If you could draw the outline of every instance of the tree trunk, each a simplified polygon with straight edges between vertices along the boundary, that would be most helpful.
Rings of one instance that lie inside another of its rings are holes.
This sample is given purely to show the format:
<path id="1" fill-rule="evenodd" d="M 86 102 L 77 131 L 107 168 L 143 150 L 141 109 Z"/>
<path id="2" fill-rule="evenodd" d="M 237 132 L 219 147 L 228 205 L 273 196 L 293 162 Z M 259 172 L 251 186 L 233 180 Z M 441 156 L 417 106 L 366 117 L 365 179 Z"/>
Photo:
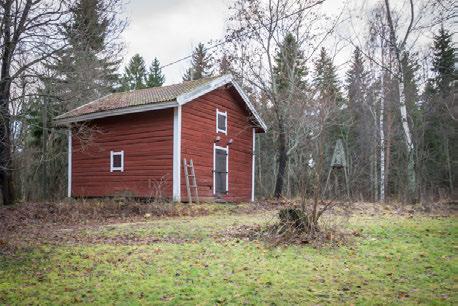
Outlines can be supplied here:
<path id="1" fill-rule="evenodd" d="M 408 193 L 407 197 L 409 201 L 415 200 L 416 196 L 416 178 L 415 174 L 414 145 L 412 140 L 412 136 L 410 128 L 408 122 L 407 111 L 405 99 L 405 93 L 403 80 L 398 81 L 399 87 L 400 105 L 400 109 L 402 125 L 406 142 L 408 158 L 407 169 L 407 173 Z"/>
<path id="2" fill-rule="evenodd" d="M 453 179 L 451 161 L 449 147 L 449 141 L 448 137 L 444 137 L 444 149 L 446 157 L 446 163 L 448 178 L 449 184 L 449 188 L 450 196 L 453 196 L 454 192 L 453 183 Z"/>
<path id="3" fill-rule="evenodd" d="M 379 129 L 380 137 L 380 196 L 379 198 L 380 202 L 385 202 L 385 144 L 384 121 L 384 111 L 385 95 L 385 91 L 384 72 L 382 68 L 381 80 L 380 99 Z M 383 65 L 383 47 L 382 49 L 382 67 Z"/>
<path id="4" fill-rule="evenodd" d="M 386 114 L 386 135 L 385 156 L 385 199 L 387 194 L 389 195 L 389 185 L 390 173 L 391 155 L 392 133 L 392 113 L 390 109 L 389 110 L 389 105 L 386 105 L 385 109 L 387 109 Z"/>
<path id="5" fill-rule="evenodd" d="M 9 105 L 8 101 L 9 99 L 8 94 L 9 90 L 5 90 L 5 86 L 2 81 L 0 84 L 0 112 L 1 116 L 0 129 L 0 183 L 2 195 L 2 201 L 3 205 L 10 205 L 14 203 L 13 183 L 12 178 L 11 147 L 10 130 L 10 118 L 8 106 Z"/>
<path id="6" fill-rule="evenodd" d="M 0 120 L 0 183 L 2 195 L 2 200 L 4 205 L 10 205 L 14 203 L 14 197 L 12 179 L 11 147 L 10 122 L 10 112 L 9 108 L 10 90 L 11 81 L 10 74 L 12 56 L 14 51 L 14 46 L 11 41 L 11 13 L 12 1 L 6 1 L 3 5 L 4 15 L 2 36 L 3 40 L 3 50 L 1 56 L 1 69 L 0 73 L 1 77 L 0 82 Z"/>
<path id="7" fill-rule="evenodd" d="M 44 102 L 42 113 L 42 121 L 43 125 L 42 132 L 42 157 L 43 155 L 42 162 L 42 199 L 45 200 L 48 198 L 48 179 L 47 160 L 48 156 L 47 152 L 48 130 L 48 124 L 47 120 L 48 112 L 48 97 L 44 97 L 43 103 Z"/>
<path id="8" fill-rule="evenodd" d="M 278 161 L 278 170 L 275 188 L 274 194 L 275 198 L 281 198 L 284 184 L 284 179 L 286 171 L 287 161 L 288 160 L 286 144 L 286 137 L 283 124 L 282 122 L 279 122 L 279 135 L 278 156 L 279 154 Z"/>

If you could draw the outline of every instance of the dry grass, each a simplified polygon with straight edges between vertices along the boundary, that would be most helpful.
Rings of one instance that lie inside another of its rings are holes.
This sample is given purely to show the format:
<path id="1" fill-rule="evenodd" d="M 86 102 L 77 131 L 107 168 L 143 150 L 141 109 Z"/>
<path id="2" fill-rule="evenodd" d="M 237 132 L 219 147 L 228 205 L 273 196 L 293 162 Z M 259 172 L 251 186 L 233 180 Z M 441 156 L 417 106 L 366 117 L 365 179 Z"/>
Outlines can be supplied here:
<path id="1" fill-rule="evenodd" d="M 194 206 L 179 204 L 155 203 L 144 203 L 133 201 L 105 199 L 107 200 L 97 200 L 85 200 L 62 202 L 40 203 L 26 203 L 8 207 L 9 206 L 0 207 L 0 223 L 4 227 L 35 223 L 45 223 L 66 224 L 85 223 L 93 221 L 101 221 L 120 220 L 147 216 L 154 217 L 191 216 L 208 214 L 208 210 L 203 206 Z"/>
<path id="2" fill-rule="evenodd" d="M 240 214 L 238 208 L 249 211 L 251 206 L 219 205 L 204 205 L 210 215 L 195 217 L 143 218 L 146 222 L 99 225 L 60 225 L 47 231 L 57 233 L 69 233 L 66 238 L 71 239 L 73 235 L 85 238 L 77 243 L 66 240 L 52 244 L 37 235 L 35 245 L 26 250 L 22 249 L 10 255 L 0 255 L 0 304 L 11 305 L 66 305 L 70 304 L 103 305 L 116 303 L 125 305 L 156 304 L 185 305 L 193 304 L 302 305 L 419 305 L 457 305 L 457 265 L 456 249 L 458 232 L 456 216 L 433 217 L 415 213 L 398 214 L 395 209 L 384 209 L 372 216 L 372 204 L 360 205 L 346 224 L 349 230 L 360 233 L 350 244 L 339 247 L 312 248 L 308 245 L 284 245 L 277 247 L 227 235 L 233 229 L 251 228 L 275 220 L 275 211 Z"/>

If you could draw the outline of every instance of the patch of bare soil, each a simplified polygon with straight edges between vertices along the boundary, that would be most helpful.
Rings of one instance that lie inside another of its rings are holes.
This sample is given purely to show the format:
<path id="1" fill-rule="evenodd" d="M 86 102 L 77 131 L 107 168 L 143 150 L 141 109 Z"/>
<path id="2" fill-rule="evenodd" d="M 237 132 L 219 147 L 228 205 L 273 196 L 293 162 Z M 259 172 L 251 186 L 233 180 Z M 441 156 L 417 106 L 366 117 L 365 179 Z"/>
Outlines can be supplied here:
<path id="1" fill-rule="evenodd" d="M 13 206 L 6 206 L 0 207 L 0 252 L 6 252 L 22 247 L 43 243 L 84 243 L 95 242 L 98 238 L 102 242 L 117 244 L 140 243 L 139 238 L 127 237 L 119 237 L 111 239 L 103 238 L 87 237 L 81 234 L 81 230 L 106 224 L 147 221 L 154 218 L 208 215 L 208 209 L 203 206 L 193 205 L 158 203 L 151 204 L 134 202 L 107 200 L 86 200 L 82 201 L 50 203 L 26 203 Z M 144 244 L 154 242 L 154 238 L 145 238 Z"/>
<path id="2" fill-rule="evenodd" d="M 246 203 L 241 205 L 235 205 L 235 207 L 233 211 L 234 213 L 245 214 L 253 214 L 263 212 L 274 211 L 286 206 L 288 206 L 291 201 L 285 200 L 261 200 L 263 201 L 258 201 L 250 203 Z"/>

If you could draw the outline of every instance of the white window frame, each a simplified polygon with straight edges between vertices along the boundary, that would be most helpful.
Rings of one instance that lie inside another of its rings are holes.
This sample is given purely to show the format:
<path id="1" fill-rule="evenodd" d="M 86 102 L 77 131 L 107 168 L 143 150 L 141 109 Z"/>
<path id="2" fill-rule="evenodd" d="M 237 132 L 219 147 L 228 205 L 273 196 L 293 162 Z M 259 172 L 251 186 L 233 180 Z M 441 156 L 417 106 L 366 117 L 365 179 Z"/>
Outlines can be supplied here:
<path id="1" fill-rule="evenodd" d="M 121 171 L 119 172 L 124 172 L 124 152 L 123 150 L 119 151 L 112 151 L 114 150 L 110 151 L 110 172 Z M 119 167 L 114 167 L 113 163 L 114 161 L 114 156 L 118 156 L 117 155 L 121 156 L 121 166 Z"/>
<path id="2" fill-rule="evenodd" d="M 229 148 L 228 146 L 224 147 L 218 146 L 215 144 L 213 144 L 213 195 L 216 195 L 216 175 L 215 177 L 216 169 L 216 149 L 218 149 L 226 151 L 227 155 L 226 162 L 226 195 L 228 194 L 229 190 Z"/>
<path id="3" fill-rule="evenodd" d="M 220 111 L 218 108 L 216 111 L 216 133 L 223 133 L 227 135 L 228 125 L 228 120 L 227 111 Z M 225 126 L 226 128 L 225 130 L 219 129 L 219 115 L 221 115 L 225 117 L 226 122 Z"/>

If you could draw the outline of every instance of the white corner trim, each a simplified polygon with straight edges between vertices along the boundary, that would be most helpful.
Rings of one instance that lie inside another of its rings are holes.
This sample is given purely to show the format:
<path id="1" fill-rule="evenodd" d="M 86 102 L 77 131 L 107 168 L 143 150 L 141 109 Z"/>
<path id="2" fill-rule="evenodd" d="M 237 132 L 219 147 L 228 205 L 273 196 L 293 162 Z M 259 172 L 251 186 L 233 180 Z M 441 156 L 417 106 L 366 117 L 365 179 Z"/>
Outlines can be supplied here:
<path id="1" fill-rule="evenodd" d="M 226 193 L 230 192 L 229 191 L 229 146 L 224 147 L 218 146 L 214 143 L 213 146 L 213 195 L 216 195 L 216 175 L 215 177 L 216 171 L 216 149 L 222 150 L 226 151 L 227 155 L 226 162 Z"/>
<path id="2" fill-rule="evenodd" d="M 213 191 L 213 195 L 216 195 L 216 185 L 215 187 L 216 180 L 215 176 L 216 164 L 216 145 L 217 144 L 213 143 L 213 172 L 213 182 L 212 187 Z"/>
<path id="3" fill-rule="evenodd" d="M 223 133 L 227 135 L 228 125 L 228 118 L 227 111 L 219 111 L 218 107 L 216 110 L 216 133 Z M 226 122 L 225 126 L 227 128 L 224 130 L 220 129 L 219 126 L 219 115 L 221 115 L 225 117 Z"/>
<path id="4" fill-rule="evenodd" d="M 111 110 L 92 113 L 84 115 L 67 118 L 59 118 L 55 119 L 55 124 L 61 125 L 78 122 L 91 120 L 108 117 L 123 115 L 129 114 L 163 109 L 177 107 L 177 101 L 168 101 L 168 102 L 149 104 L 129 107 L 118 109 Z"/>
<path id="5" fill-rule="evenodd" d="M 227 154 L 226 163 L 226 193 L 228 196 L 229 190 L 229 146 L 227 146 L 226 149 Z"/>
<path id="6" fill-rule="evenodd" d="M 173 201 L 177 202 L 181 202 L 181 141 L 182 109 L 181 105 L 174 108 L 173 133 L 173 194 Z"/>
<path id="7" fill-rule="evenodd" d="M 256 148 L 255 150 L 256 144 L 256 130 L 254 127 L 252 130 L 253 135 L 252 136 L 252 182 L 251 201 L 254 202 L 255 200 L 255 158 L 256 156 L 255 157 Z"/>
<path id="8" fill-rule="evenodd" d="M 119 172 L 124 172 L 124 151 L 122 150 L 120 151 L 110 151 L 110 172 L 121 171 Z M 114 160 L 114 156 L 120 156 L 121 158 L 121 166 L 119 167 L 115 167 L 113 164 Z"/>
<path id="9" fill-rule="evenodd" d="M 67 161 L 68 165 L 67 174 L 67 184 L 68 182 L 67 191 L 67 197 L 69 197 L 69 199 L 72 195 L 72 131 L 70 127 L 68 130 L 67 139 L 68 137 L 68 154 Z"/>

